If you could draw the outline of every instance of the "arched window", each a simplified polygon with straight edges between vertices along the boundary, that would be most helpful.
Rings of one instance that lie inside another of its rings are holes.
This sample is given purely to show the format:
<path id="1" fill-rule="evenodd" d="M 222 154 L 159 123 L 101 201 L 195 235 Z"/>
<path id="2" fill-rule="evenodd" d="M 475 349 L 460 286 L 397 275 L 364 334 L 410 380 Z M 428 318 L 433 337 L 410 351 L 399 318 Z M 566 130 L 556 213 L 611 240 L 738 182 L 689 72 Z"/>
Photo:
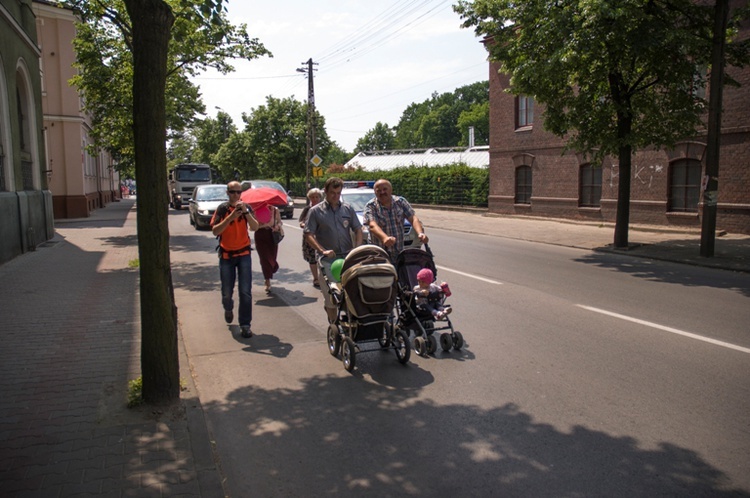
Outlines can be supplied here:
<path id="1" fill-rule="evenodd" d="M 523 165 L 516 168 L 515 191 L 515 203 L 520 204 L 531 204 L 532 186 L 532 170 L 530 166 L 526 165 Z"/>
<path id="2" fill-rule="evenodd" d="M 668 210 L 672 212 L 697 212 L 700 194 L 701 164 L 698 160 L 689 158 L 677 160 L 670 164 L 669 181 L 669 191 Z"/>
<path id="3" fill-rule="evenodd" d="M 584 207 L 601 207 L 602 176 L 602 167 L 596 167 L 589 163 L 580 166 L 579 177 L 579 206 Z"/>

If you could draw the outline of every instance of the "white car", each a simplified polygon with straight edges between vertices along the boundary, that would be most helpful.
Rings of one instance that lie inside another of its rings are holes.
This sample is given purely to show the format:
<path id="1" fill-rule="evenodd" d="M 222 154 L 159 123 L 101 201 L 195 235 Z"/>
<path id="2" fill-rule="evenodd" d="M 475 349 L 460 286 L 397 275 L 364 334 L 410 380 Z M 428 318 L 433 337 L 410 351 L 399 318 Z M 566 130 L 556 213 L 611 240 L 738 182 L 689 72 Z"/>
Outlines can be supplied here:
<path id="1" fill-rule="evenodd" d="M 365 206 L 371 199 L 375 198 L 374 189 L 362 187 L 358 188 L 348 188 L 344 187 L 341 192 L 341 201 L 350 204 L 356 212 L 360 222 L 363 224 L 363 242 L 367 243 L 369 239 L 369 229 L 363 222 L 363 218 Z M 405 219 L 404 222 L 404 248 L 411 247 L 420 247 L 421 245 L 415 230 L 413 230 L 411 223 Z"/>
<path id="2" fill-rule="evenodd" d="M 194 226 L 197 230 L 203 228 L 208 228 L 211 220 L 218 206 L 223 202 L 228 201 L 227 186 L 224 184 L 205 184 L 196 186 L 188 202 L 190 224 Z"/>

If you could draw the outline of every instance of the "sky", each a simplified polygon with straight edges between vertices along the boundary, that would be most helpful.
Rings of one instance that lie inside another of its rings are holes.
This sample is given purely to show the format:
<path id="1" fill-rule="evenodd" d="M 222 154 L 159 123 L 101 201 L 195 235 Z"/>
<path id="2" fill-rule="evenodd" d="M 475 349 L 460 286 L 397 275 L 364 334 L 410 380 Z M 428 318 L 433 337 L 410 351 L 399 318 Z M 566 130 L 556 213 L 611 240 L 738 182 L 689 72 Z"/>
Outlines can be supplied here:
<path id="1" fill-rule="evenodd" d="M 236 71 L 226 75 L 210 70 L 192 79 L 200 88 L 208 117 L 214 117 L 221 110 L 229 114 L 239 130 L 245 127 L 241 115 L 265 104 L 267 95 L 280 99 L 291 97 L 306 103 L 308 97 L 307 62 L 311 57 L 314 63 L 313 81 L 316 110 L 325 118 L 327 132 L 341 147 L 350 152 L 355 148 L 357 140 L 379 122 L 395 127 L 408 104 L 425 101 L 435 92 L 442 94 L 463 86 L 488 79 L 487 53 L 472 29 L 460 28 L 460 17 L 451 9 L 456 0 L 278 0 L 274 2 L 251 0 L 230 0 L 227 5 L 228 17 L 233 24 L 247 24 L 249 36 L 259 39 L 274 56 L 248 61 L 232 61 Z"/>

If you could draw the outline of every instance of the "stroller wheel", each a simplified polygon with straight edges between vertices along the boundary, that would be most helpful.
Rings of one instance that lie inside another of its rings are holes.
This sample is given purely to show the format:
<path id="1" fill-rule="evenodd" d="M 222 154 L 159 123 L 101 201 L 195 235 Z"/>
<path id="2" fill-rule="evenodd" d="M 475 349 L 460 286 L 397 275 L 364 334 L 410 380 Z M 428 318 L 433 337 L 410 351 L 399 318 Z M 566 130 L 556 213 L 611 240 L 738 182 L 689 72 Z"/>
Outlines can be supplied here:
<path id="1" fill-rule="evenodd" d="M 328 347 L 329 351 L 332 356 L 338 356 L 341 344 L 341 336 L 339 326 L 335 324 L 329 324 L 327 339 Z"/>
<path id="2" fill-rule="evenodd" d="M 437 339 L 434 335 L 429 335 L 431 336 L 428 336 L 426 341 L 427 345 L 427 353 L 429 354 L 433 354 L 436 352 L 438 344 L 438 340 Z"/>
<path id="3" fill-rule="evenodd" d="M 413 345 L 414 349 L 419 356 L 427 356 L 428 347 L 425 340 L 423 336 L 419 336 L 414 338 Z"/>
<path id="4" fill-rule="evenodd" d="M 444 352 L 450 351 L 450 350 L 453 345 L 453 339 L 450 333 L 442 333 L 440 336 L 440 345 Z"/>
<path id="5" fill-rule="evenodd" d="M 396 332 L 394 339 L 395 352 L 397 356 L 398 360 L 401 364 L 405 364 L 409 361 L 411 353 L 411 346 L 407 334 L 403 330 L 399 329 Z"/>
<path id="6" fill-rule="evenodd" d="M 342 348 L 342 360 L 345 368 L 348 372 L 352 372 L 356 365 L 356 349 L 355 342 L 349 337 L 345 337 L 343 341 Z"/>
<path id="7" fill-rule="evenodd" d="M 454 349 L 459 350 L 463 347 L 464 343 L 463 337 L 461 333 L 457 331 L 454 331 L 452 336 L 453 340 L 453 345 Z"/>

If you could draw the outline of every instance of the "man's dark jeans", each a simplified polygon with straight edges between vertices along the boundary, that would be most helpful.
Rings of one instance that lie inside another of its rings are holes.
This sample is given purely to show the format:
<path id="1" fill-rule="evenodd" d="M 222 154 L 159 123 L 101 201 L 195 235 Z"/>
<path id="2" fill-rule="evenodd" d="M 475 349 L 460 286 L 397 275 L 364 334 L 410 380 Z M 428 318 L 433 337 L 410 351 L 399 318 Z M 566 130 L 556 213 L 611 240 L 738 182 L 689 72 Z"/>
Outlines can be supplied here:
<path id="1" fill-rule="evenodd" d="M 252 301 L 251 286 L 252 282 L 251 253 L 243 256 L 233 257 L 226 259 L 220 259 L 219 265 L 220 269 L 222 304 L 225 311 L 229 311 L 233 310 L 234 301 L 232 297 L 236 278 L 238 280 L 239 301 L 238 316 L 239 326 L 250 326 L 252 318 Z"/>

